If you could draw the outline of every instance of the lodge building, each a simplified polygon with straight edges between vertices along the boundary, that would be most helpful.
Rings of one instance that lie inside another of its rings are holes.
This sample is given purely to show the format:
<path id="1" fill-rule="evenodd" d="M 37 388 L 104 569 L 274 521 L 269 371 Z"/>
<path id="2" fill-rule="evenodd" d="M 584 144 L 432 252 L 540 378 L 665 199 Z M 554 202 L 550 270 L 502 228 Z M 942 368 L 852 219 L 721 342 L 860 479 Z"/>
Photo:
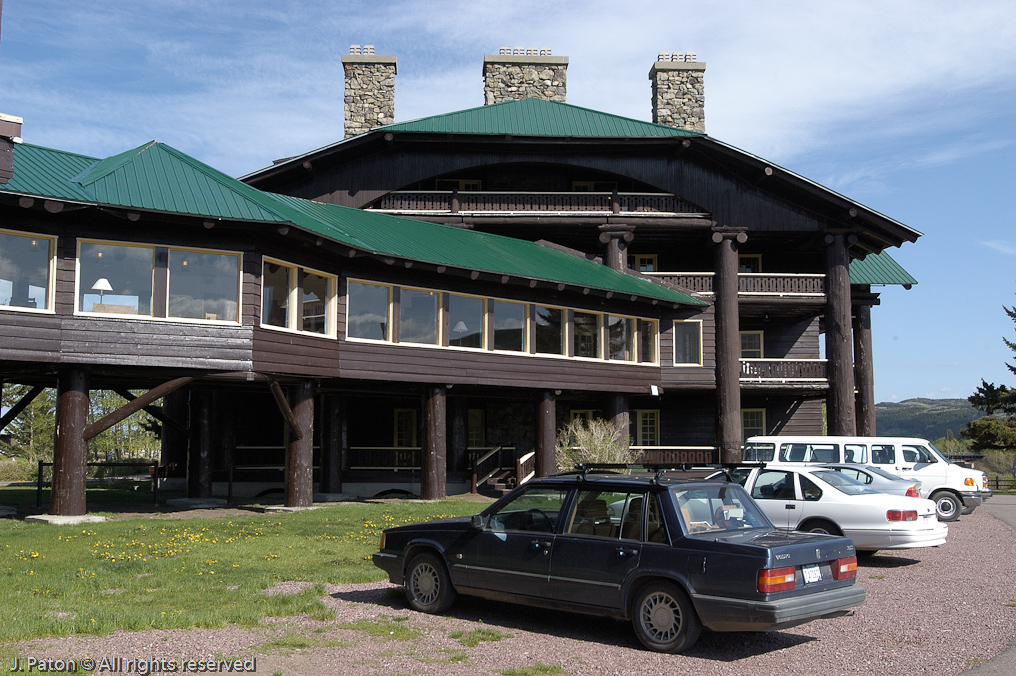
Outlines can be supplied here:
<path id="1" fill-rule="evenodd" d="M 822 433 L 825 402 L 830 434 L 875 433 L 870 308 L 880 303 L 874 285 L 917 283 L 884 252 L 921 234 L 821 186 L 704 134 L 703 64 L 690 55 L 661 54 L 651 69 L 654 123 L 630 119 L 566 104 L 567 57 L 506 49 L 484 58 L 485 106 L 409 122 L 394 123 L 395 58 L 359 48 L 346 57 L 346 139 L 235 179 L 156 141 L 108 158 L 92 158 L 20 142 L 20 120 L 6 116 L 0 158 L 12 158 L 8 173 L 0 166 L 0 381 L 35 388 L 0 420 L 0 432 L 44 386 L 58 389 L 58 425 L 51 514 L 83 514 L 87 439 L 143 407 L 163 422 L 162 469 L 194 497 L 284 489 L 287 506 L 308 505 L 319 494 L 374 495 L 392 490 L 432 497 L 468 490 L 477 463 L 508 467 L 517 479 L 553 472 L 556 430 L 573 418 L 606 417 L 653 461 L 731 461 L 749 433 Z M 86 399 L 93 388 L 122 392 L 130 402 L 116 414 L 89 424 Z"/>

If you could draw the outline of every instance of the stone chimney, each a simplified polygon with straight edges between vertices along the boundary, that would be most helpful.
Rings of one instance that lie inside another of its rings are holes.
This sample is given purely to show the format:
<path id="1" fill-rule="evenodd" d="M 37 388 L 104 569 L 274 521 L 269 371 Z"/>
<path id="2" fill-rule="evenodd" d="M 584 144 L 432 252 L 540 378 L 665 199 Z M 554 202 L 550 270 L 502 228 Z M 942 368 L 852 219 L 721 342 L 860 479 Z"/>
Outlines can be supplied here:
<path id="1" fill-rule="evenodd" d="M 521 48 L 501 47 L 498 55 L 485 55 L 483 62 L 484 92 L 484 105 L 528 98 L 539 98 L 544 100 L 566 102 L 566 72 L 568 64 L 568 57 L 552 56 L 550 48 Z"/>
<path id="2" fill-rule="evenodd" d="M 697 56 L 694 52 L 682 53 L 661 52 L 649 73 L 649 78 L 652 82 L 652 122 L 705 133 L 704 94 L 704 72 L 706 68 L 705 62 L 697 62 Z"/>
<path id="3" fill-rule="evenodd" d="M 341 57 L 345 78 L 344 111 L 344 122 L 345 138 L 363 134 L 376 127 L 394 123 L 394 96 L 395 78 L 397 71 L 395 55 L 375 55 L 373 45 L 351 45 L 349 54 Z"/>

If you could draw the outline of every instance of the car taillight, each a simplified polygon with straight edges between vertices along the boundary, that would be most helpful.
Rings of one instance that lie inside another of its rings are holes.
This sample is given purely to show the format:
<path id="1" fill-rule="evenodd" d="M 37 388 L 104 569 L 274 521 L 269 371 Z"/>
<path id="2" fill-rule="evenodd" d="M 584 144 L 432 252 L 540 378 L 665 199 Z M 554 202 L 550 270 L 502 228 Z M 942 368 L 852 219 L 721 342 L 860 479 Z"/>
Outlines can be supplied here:
<path id="1" fill-rule="evenodd" d="M 976 484 L 975 483 L 973 479 L 974 478 L 968 477 L 964 479 L 964 485 L 967 486 L 973 486 Z"/>
<path id="2" fill-rule="evenodd" d="M 380 539 L 380 543 L 379 550 L 383 551 L 385 549 L 386 541 L 386 535 L 383 531 Z"/>
<path id="3" fill-rule="evenodd" d="M 857 563 L 856 557 L 848 557 L 835 560 L 832 564 L 832 575 L 835 580 L 847 579 L 856 577 Z"/>
<path id="4" fill-rule="evenodd" d="M 758 591 L 762 593 L 770 593 L 794 589 L 795 585 L 795 568 L 791 566 L 773 569 L 763 569 L 758 572 Z"/>
<path id="5" fill-rule="evenodd" d="M 889 510 L 887 513 L 887 520 L 891 522 L 898 521 L 917 521 L 918 517 L 918 514 L 916 510 Z"/>
<path id="6" fill-rule="evenodd" d="M 920 495 L 916 485 L 915 485 L 908 488 L 906 492 L 906 497 L 920 497 Z"/>

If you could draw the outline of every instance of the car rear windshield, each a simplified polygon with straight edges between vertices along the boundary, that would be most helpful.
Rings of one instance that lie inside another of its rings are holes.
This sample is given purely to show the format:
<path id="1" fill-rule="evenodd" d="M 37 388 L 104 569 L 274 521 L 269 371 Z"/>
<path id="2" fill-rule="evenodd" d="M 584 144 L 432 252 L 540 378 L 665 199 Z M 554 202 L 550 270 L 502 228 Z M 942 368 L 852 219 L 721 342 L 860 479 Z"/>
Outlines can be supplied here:
<path id="1" fill-rule="evenodd" d="M 896 475 L 890 473 L 880 468 L 871 466 L 865 466 L 865 471 L 875 474 L 886 479 L 897 481 L 907 481 L 904 479 Z"/>
<path id="2" fill-rule="evenodd" d="M 771 523 L 740 486 L 732 484 L 711 486 L 687 487 L 676 486 L 671 488 L 686 533 L 714 535 L 720 532 L 736 531 L 758 528 L 772 528 Z"/>
<path id="3" fill-rule="evenodd" d="M 831 471 L 818 471 L 811 473 L 841 492 L 850 495 L 877 494 L 879 491 L 873 489 L 839 472 Z"/>

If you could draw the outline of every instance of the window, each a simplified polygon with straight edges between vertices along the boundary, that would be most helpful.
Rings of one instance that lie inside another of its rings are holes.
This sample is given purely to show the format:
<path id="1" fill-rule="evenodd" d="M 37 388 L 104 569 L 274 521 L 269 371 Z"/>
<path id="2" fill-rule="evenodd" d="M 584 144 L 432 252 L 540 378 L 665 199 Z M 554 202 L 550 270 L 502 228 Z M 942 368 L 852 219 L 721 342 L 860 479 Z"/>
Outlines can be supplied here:
<path id="1" fill-rule="evenodd" d="M 480 191 L 482 188 L 482 181 L 477 179 L 436 179 L 436 190 L 452 190 L 457 189 L 461 191 Z"/>
<path id="2" fill-rule="evenodd" d="M 590 181 L 572 181 L 572 190 L 576 192 L 592 192 L 594 189 L 594 182 Z"/>
<path id="3" fill-rule="evenodd" d="M 659 363 L 658 348 L 658 322 L 653 320 L 638 319 L 639 337 L 639 363 Z"/>
<path id="4" fill-rule="evenodd" d="M 417 410 L 413 409 L 395 409 L 394 414 L 394 446 L 398 448 L 414 448 L 418 446 L 417 435 Z"/>
<path id="5" fill-rule="evenodd" d="M 634 334 L 633 327 L 634 322 L 631 318 L 607 315 L 608 335 L 608 358 L 612 360 L 633 361 Z"/>
<path id="6" fill-rule="evenodd" d="M 570 414 L 570 420 L 577 420 L 592 421 L 594 418 L 594 409 L 571 409 Z"/>
<path id="7" fill-rule="evenodd" d="M 42 310 L 53 310 L 52 296 L 55 254 L 55 239 L 46 237 L 0 230 L 0 307 Z"/>
<path id="8" fill-rule="evenodd" d="M 155 248 L 150 246 L 122 245 L 107 243 L 81 242 L 79 246 L 79 307 L 80 312 L 127 315 L 152 316 L 153 278 L 155 266 Z"/>
<path id="9" fill-rule="evenodd" d="M 762 359 L 764 354 L 763 341 L 763 331 L 740 331 L 741 353 L 741 359 Z"/>
<path id="10" fill-rule="evenodd" d="M 387 286 L 358 282 L 350 280 L 347 286 L 347 336 L 351 338 L 359 338 L 373 340 L 389 340 L 389 314 L 391 291 Z"/>
<path id="11" fill-rule="evenodd" d="M 636 254 L 631 256 L 631 267 L 636 271 L 642 273 L 658 272 L 657 254 Z"/>
<path id="12" fill-rule="evenodd" d="M 168 317 L 178 318 L 238 322 L 238 288 L 240 257 L 234 254 L 215 253 L 192 250 L 172 250 L 168 251 Z"/>
<path id="13" fill-rule="evenodd" d="M 794 485 L 794 473 L 772 470 L 761 470 L 756 479 L 751 494 L 752 498 L 757 499 L 796 500 L 796 495 Z"/>
<path id="14" fill-rule="evenodd" d="M 892 444 L 879 445 L 881 444 L 873 444 L 871 447 L 871 453 L 872 457 L 871 462 L 874 464 L 895 464 L 896 461 L 895 448 Z"/>
<path id="15" fill-rule="evenodd" d="M 494 300 L 490 302 L 494 337 L 494 349 L 523 352 L 526 348 L 525 334 L 527 306 L 525 304 Z"/>
<path id="16" fill-rule="evenodd" d="M 600 350 L 601 334 L 600 321 L 601 315 L 575 311 L 574 316 L 573 345 L 573 354 L 577 357 L 600 358 Z"/>
<path id="17" fill-rule="evenodd" d="M 659 410 L 635 410 L 633 419 L 635 446 L 656 446 L 660 445 L 659 425 Z"/>
<path id="18" fill-rule="evenodd" d="M 448 294 L 449 330 L 448 345 L 456 347 L 483 348 L 484 322 L 484 300 L 480 298 Z"/>
<path id="19" fill-rule="evenodd" d="M 762 258 L 760 254 L 739 254 L 738 258 L 739 264 L 739 273 L 762 273 L 761 258 Z"/>
<path id="20" fill-rule="evenodd" d="M 484 409 L 468 409 L 467 414 L 467 435 L 468 439 L 467 444 L 470 447 L 481 447 L 485 446 L 485 413 Z"/>
<path id="21" fill-rule="evenodd" d="M 867 447 L 863 444 L 844 444 L 843 462 L 852 463 L 858 463 L 865 464 L 868 462 L 867 451 Z"/>
<path id="22" fill-rule="evenodd" d="M 265 258 L 263 262 L 262 283 L 262 325 L 325 335 L 334 335 L 334 312 L 336 277 L 283 262 Z"/>
<path id="23" fill-rule="evenodd" d="M 702 366 L 702 322 L 698 320 L 674 320 L 674 366 Z"/>
<path id="24" fill-rule="evenodd" d="M 399 307 L 399 342 L 438 345 L 438 310 L 440 294 L 434 291 L 404 288 L 401 291 Z"/>
<path id="25" fill-rule="evenodd" d="M 753 436 L 761 436 L 766 434 L 765 427 L 765 409 L 742 409 L 742 437 L 744 441 Z"/>
<path id="26" fill-rule="evenodd" d="M 562 309 L 542 306 L 535 306 L 535 353 L 564 355 L 564 331 L 566 320 L 566 314 Z"/>
<path id="27" fill-rule="evenodd" d="M 510 502 L 504 505 L 489 517 L 488 527 L 494 531 L 512 530 L 533 531 L 551 533 L 555 532 L 561 509 L 568 494 L 566 489 L 543 487 L 534 487 L 520 493 Z"/>

